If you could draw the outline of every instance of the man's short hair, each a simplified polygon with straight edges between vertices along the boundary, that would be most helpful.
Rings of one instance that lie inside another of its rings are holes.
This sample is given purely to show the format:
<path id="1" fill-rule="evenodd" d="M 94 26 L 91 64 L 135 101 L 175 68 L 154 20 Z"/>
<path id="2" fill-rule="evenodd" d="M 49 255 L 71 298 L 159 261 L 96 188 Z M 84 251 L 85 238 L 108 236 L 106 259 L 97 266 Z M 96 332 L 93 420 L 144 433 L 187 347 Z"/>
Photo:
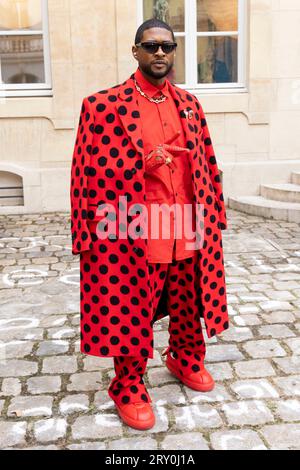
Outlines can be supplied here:
<path id="1" fill-rule="evenodd" d="M 144 31 L 153 28 L 160 28 L 165 29 L 171 32 L 172 34 L 173 41 L 175 42 L 175 36 L 173 31 L 170 25 L 169 25 L 163 21 L 155 18 L 151 18 L 140 25 L 136 33 L 135 40 L 135 44 L 141 43 Z"/>

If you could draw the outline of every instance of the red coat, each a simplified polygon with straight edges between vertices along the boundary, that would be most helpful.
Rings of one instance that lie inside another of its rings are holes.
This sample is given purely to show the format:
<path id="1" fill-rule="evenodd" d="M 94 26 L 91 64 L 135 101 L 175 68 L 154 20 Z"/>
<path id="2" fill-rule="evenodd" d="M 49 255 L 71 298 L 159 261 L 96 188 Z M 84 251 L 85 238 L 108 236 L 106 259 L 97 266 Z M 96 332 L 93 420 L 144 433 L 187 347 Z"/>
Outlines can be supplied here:
<path id="1" fill-rule="evenodd" d="M 71 208 L 72 254 L 80 254 L 81 322 L 81 349 L 83 353 L 99 356 L 139 355 L 153 358 L 153 323 L 169 314 L 164 307 L 166 297 L 163 292 L 155 315 L 152 319 L 152 307 L 147 258 L 147 238 L 113 238 L 98 239 L 95 233 L 95 226 L 104 217 L 96 214 L 98 204 L 110 203 L 118 216 L 119 196 L 127 196 L 128 210 L 132 204 L 145 204 L 144 152 L 136 90 L 132 76 L 122 84 L 109 89 L 97 92 L 83 99 L 72 163 L 70 196 Z M 203 109 L 198 100 L 194 95 L 173 85 L 170 90 L 178 108 L 190 153 L 191 167 L 195 201 L 204 207 L 204 240 L 199 259 L 200 284 L 198 289 L 199 315 L 204 318 L 207 334 L 209 338 L 229 328 L 221 230 L 227 229 L 226 212 L 218 168 Z"/>

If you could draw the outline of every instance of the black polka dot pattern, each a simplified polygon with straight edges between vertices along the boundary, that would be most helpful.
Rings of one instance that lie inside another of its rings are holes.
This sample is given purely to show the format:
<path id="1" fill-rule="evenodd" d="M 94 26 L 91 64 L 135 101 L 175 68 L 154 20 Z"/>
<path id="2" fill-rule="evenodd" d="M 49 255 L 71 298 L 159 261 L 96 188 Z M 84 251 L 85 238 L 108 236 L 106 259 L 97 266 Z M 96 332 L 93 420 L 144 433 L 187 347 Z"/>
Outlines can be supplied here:
<path id="1" fill-rule="evenodd" d="M 201 274 L 199 270 L 199 251 L 195 251 L 192 257 L 179 261 L 173 260 L 173 262 L 168 264 L 161 263 L 153 264 L 149 263 L 150 275 L 150 286 L 152 294 L 154 298 L 154 312 L 153 323 L 161 316 L 158 313 L 159 302 L 163 301 L 164 308 L 169 316 L 169 349 L 174 352 L 175 359 L 180 358 L 179 367 L 182 373 L 196 372 L 203 364 L 206 351 L 204 336 L 203 335 L 199 312 L 199 298 L 197 294 L 197 290 L 199 285 Z"/>
<path id="2" fill-rule="evenodd" d="M 145 403 L 151 403 L 152 400 L 145 386 L 143 378 L 146 368 L 148 359 L 139 357 L 121 357 L 114 357 L 114 366 L 116 375 L 110 384 L 108 390 L 108 394 L 113 401 L 119 405 L 144 402 Z"/>
<path id="3" fill-rule="evenodd" d="M 134 240 L 129 237 L 121 238 L 127 228 L 121 223 L 116 237 L 110 236 L 102 240 L 97 237 L 96 229 L 98 221 L 102 232 L 108 230 L 109 222 L 118 225 L 120 214 L 125 208 L 118 198 L 126 195 L 128 208 L 133 204 L 143 204 L 145 200 L 143 145 L 139 111 L 132 77 L 122 84 L 99 92 L 83 100 L 73 156 L 70 193 L 71 209 L 72 253 L 80 255 L 81 351 L 86 354 L 107 357 L 119 356 L 153 358 L 153 323 L 168 314 L 164 300 L 160 301 L 154 316 L 150 288 L 147 257 L 147 239 L 141 238 Z M 190 149 L 190 159 L 195 201 L 203 207 L 203 218 L 197 222 L 203 230 L 203 244 L 198 255 L 199 283 L 196 287 L 199 313 L 205 320 L 208 338 L 228 328 L 228 317 L 222 239 L 221 231 L 227 227 L 225 207 L 220 177 L 206 120 L 200 102 L 191 94 L 174 86 L 171 89 L 186 135 L 187 145 Z M 108 213 L 113 212 L 110 207 L 116 210 L 116 221 L 109 216 L 103 221 L 103 215 L 97 214 L 98 204 L 108 204 Z M 193 110 L 193 116 L 190 120 L 184 110 Z"/>
<path id="4" fill-rule="evenodd" d="M 87 208 L 88 204 L 87 197 L 88 175 L 94 130 L 94 115 L 91 109 L 91 104 L 92 100 L 85 98 L 82 103 L 80 116 L 73 156 L 71 172 L 70 197 L 71 201 L 71 208 L 72 212 L 71 217 L 72 249 L 72 254 L 77 254 L 81 252 L 92 248 L 92 243 L 87 224 Z"/>
<path id="5" fill-rule="evenodd" d="M 196 287 L 199 283 L 198 254 L 196 250 L 193 256 L 181 261 L 175 260 L 171 263 L 149 263 L 148 268 L 150 276 L 150 287 L 153 304 L 153 312 L 156 312 L 160 299 L 164 296 L 166 309 L 169 314 L 169 347 L 177 361 L 179 373 L 183 376 L 187 374 L 198 372 L 203 368 L 206 348 L 200 320 L 196 291 Z M 108 394 L 116 403 L 121 404 L 146 401 L 151 403 L 151 399 L 144 385 L 143 376 L 149 358 L 135 357 L 114 357 L 114 363 L 116 375 L 109 386 Z M 141 329 L 141 337 L 147 337 L 149 331 Z M 129 327 L 125 334 L 131 333 Z"/>

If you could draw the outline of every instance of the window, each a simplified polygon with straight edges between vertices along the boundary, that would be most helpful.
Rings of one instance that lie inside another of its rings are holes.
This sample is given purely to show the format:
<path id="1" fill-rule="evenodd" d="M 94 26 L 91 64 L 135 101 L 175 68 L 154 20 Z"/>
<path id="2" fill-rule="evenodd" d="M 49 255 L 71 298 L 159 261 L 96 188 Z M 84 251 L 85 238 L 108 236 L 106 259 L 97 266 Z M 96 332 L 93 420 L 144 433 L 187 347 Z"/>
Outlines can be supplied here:
<path id="1" fill-rule="evenodd" d="M 47 7 L 47 0 L 1 0 L 0 5 L 0 96 L 14 96 L 47 95 L 51 94 L 50 63 L 50 56 L 48 40 Z"/>
<path id="2" fill-rule="evenodd" d="M 24 202 L 23 181 L 22 177 L 16 174 L 6 171 L 0 171 L 0 207 L 9 206 L 24 206 Z"/>
<path id="3" fill-rule="evenodd" d="M 232 89 L 245 87 L 244 79 L 245 75 L 244 68 L 245 43 L 244 39 L 245 31 L 246 0 L 138 0 L 138 14 L 139 24 L 148 19 L 155 17 L 167 22 L 173 28 L 178 46 L 176 54 L 175 66 L 168 79 L 184 88 L 195 89 Z"/>

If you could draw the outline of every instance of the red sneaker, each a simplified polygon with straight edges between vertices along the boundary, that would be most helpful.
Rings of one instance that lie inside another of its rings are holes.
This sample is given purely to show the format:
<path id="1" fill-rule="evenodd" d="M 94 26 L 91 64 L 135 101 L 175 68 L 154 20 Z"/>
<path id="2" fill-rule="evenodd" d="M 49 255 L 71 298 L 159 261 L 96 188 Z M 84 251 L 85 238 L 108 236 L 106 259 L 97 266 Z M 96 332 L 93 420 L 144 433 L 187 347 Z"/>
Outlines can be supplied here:
<path id="1" fill-rule="evenodd" d="M 185 385 L 192 389 L 199 391 L 205 392 L 210 391 L 215 387 L 215 383 L 210 373 L 206 370 L 204 366 L 200 371 L 196 372 L 188 373 L 183 376 L 180 374 L 177 360 L 173 357 L 172 353 L 168 347 L 161 355 L 167 355 L 166 365 L 170 372 L 176 377 Z"/>
<path id="2" fill-rule="evenodd" d="M 136 403 L 132 403 L 119 405 L 115 403 L 118 413 L 124 423 L 136 429 L 143 430 L 149 429 L 153 427 L 155 423 L 155 417 L 150 403 L 142 402 L 138 402 Z"/>

